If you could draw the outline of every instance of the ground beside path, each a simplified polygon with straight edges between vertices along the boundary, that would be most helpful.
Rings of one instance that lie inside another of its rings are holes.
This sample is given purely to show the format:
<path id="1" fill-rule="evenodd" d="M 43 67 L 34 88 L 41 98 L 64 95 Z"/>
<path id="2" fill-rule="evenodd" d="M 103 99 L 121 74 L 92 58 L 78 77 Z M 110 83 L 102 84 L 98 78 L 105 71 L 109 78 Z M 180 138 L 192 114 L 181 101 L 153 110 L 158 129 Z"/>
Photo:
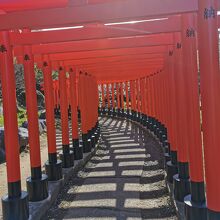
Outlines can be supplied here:
<path id="1" fill-rule="evenodd" d="M 22 190 L 26 192 L 26 181 L 27 177 L 29 177 L 31 172 L 30 167 L 30 162 L 29 147 L 28 145 L 20 155 L 20 162 L 21 178 L 21 182 Z M 5 162 L 0 164 L 0 198 L 7 194 L 7 179 L 6 164 Z M 43 133 L 40 137 L 40 141 L 41 159 L 43 173 L 45 170 L 44 163 L 47 161 L 48 157 L 47 135 L 48 134 L 44 133 Z M 60 123 L 58 119 L 56 123 L 57 124 L 56 131 L 56 139 L 58 153 L 62 151 L 62 136 L 61 132 Z M 2 204 L 0 204 L 0 220 L 3 218 L 2 215 Z M 70 137 L 70 143 L 72 142 L 71 131 L 71 124 L 69 124 L 70 130 L 69 129 Z"/>
<path id="2" fill-rule="evenodd" d="M 174 207 L 167 190 L 164 178 L 165 173 L 163 169 L 163 158 L 162 151 L 156 140 L 149 134 L 138 126 L 130 122 L 123 120 L 118 120 L 110 118 L 104 118 L 100 121 L 102 133 L 102 139 L 99 148 L 96 153 L 86 165 L 83 170 L 78 173 L 76 177 L 71 179 L 60 194 L 55 205 L 50 209 L 44 219 L 90 219 L 101 220 L 105 219 L 114 220 L 128 220 L 151 219 L 177 219 Z"/>

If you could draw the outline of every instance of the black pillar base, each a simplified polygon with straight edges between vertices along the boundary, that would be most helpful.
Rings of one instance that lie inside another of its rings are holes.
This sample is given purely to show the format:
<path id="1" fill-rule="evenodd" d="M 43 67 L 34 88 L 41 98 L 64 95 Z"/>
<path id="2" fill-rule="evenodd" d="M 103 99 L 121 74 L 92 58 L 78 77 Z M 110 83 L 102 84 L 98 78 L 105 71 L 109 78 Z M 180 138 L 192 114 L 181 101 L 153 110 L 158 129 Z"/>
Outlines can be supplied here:
<path id="1" fill-rule="evenodd" d="M 45 168 L 46 174 L 48 177 L 48 181 L 55 181 L 59 180 L 63 178 L 62 173 L 62 162 L 63 161 L 59 160 L 58 159 L 56 163 L 50 163 L 48 160 L 45 164 Z"/>
<path id="2" fill-rule="evenodd" d="M 167 179 L 168 182 L 172 184 L 173 182 L 173 176 L 178 173 L 177 165 L 174 164 L 170 161 L 168 161 L 166 165 Z"/>
<path id="3" fill-rule="evenodd" d="M 123 108 L 121 111 L 121 117 L 125 117 L 125 113 Z"/>
<path id="4" fill-rule="evenodd" d="M 95 139 L 95 144 L 98 142 L 98 138 L 99 140 L 97 129 L 94 133 Z"/>
<path id="5" fill-rule="evenodd" d="M 197 220 L 195 219 L 203 220 L 207 220 L 207 209 L 206 204 L 205 202 L 201 203 L 196 203 L 192 201 L 192 199 L 191 195 L 187 195 L 184 199 L 185 209 L 185 214 L 186 220 Z"/>
<path id="6" fill-rule="evenodd" d="M 127 108 L 126 115 L 127 119 L 130 119 L 130 112 Z"/>
<path id="7" fill-rule="evenodd" d="M 14 197 L 12 198 L 7 195 L 3 196 L 1 200 L 2 202 L 2 208 L 3 220 L 28 220 L 29 218 L 29 210 L 28 197 L 28 193 L 26 192 L 21 192 L 21 195 L 18 197 Z"/>
<path id="8" fill-rule="evenodd" d="M 74 155 L 73 151 L 70 150 L 70 151 L 66 153 L 62 153 L 60 154 L 60 158 L 62 162 L 63 168 L 69 168 L 74 166 Z"/>
<path id="9" fill-rule="evenodd" d="M 207 220 L 219 220 L 220 218 L 220 212 L 213 211 L 209 209 L 207 209 Z"/>
<path id="10" fill-rule="evenodd" d="M 164 152 L 169 154 L 170 152 L 170 150 L 168 146 L 166 145 L 164 148 Z"/>
<path id="11" fill-rule="evenodd" d="M 83 149 L 83 153 L 87 153 L 91 151 L 90 148 L 89 144 L 88 143 L 88 134 L 82 134 L 82 139 Z"/>
<path id="12" fill-rule="evenodd" d="M 75 160 L 79 160 L 83 158 L 83 148 L 84 147 L 80 146 L 79 141 L 79 139 L 74 139 L 72 140 L 73 146 L 74 158 Z"/>
<path id="13" fill-rule="evenodd" d="M 190 184 L 189 179 L 183 179 L 179 177 L 179 174 L 177 174 L 173 176 L 174 192 L 174 196 L 175 200 L 179 201 L 180 202 L 184 202 L 184 197 L 190 193 Z"/>
<path id="14" fill-rule="evenodd" d="M 91 147 L 92 149 L 91 143 L 91 139 L 84 139 L 83 142 L 83 153 L 87 153 L 91 152 Z"/>
<path id="15" fill-rule="evenodd" d="M 100 127 L 97 127 L 96 131 L 97 133 L 97 140 L 96 143 L 98 141 L 100 137 L 101 131 Z"/>
<path id="16" fill-rule="evenodd" d="M 116 112 L 115 108 L 113 108 L 112 113 L 113 116 L 116 116 Z"/>
<path id="17" fill-rule="evenodd" d="M 107 114 L 110 116 L 111 115 L 111 111 L 109 107 L 107 110 Z"/>
<path id="18" fill-rule="evenodd" d="M 92 135 L 91 138 L 91 148 L 95 148 L 96 143 L 95 136 L 96 135 Z"/>
<path id="19" fill-rule="evenodd" d="M 167 162 L 169 162 L 171 159 L 171 157 L 169 153 L 164 153 L 165 163 L 166 166 Z"/>
<path id="20" fill-rule="evenodd" d="M 117 116 L 120 117 L 120 109 L 117 109 Z"/>
<path id="21" fill-rule="evenodd" d="M 33 179 L 30 177 L 28 177 L 26 181 L 28 194 L 29 198 L 29 201 L 34 202 L 41 201 L 47 198 L 48 196 L 48 179 L 47 175 L 43 174 L 42 175 L 41 179 Z"/>
<path id="22" fill-rule="evenodd" d="M 137 112 L 134 112 L 134 119 L 132 119 L 136 122 L 138 122 L 138 117 Z"/>

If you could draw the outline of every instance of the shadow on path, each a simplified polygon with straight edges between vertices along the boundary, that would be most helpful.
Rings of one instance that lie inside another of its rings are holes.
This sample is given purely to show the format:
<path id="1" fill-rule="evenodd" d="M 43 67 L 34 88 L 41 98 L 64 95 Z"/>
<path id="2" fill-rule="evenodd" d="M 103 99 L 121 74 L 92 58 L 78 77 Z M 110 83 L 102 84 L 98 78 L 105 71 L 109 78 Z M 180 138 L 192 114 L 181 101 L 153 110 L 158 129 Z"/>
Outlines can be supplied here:
<path id="1" fill-rule="evenodd" d="M 123 120 L 118 120 L 110 118 L 103 118 L 100 122 L 102 133 L 102 139 L 98 151 L 86 165 L 84 169 L 78 173 L 76 178 L 72 178 L 70 182 L 65 186 L 56 203 L 48 212 L 44 219 L 93 219 L 100 220 L 104 219 L 115 220 L 164 219 L 177 219 L 174 207 L 167 190 L 164 178 L 165 174 L 163 168 L 163 157 L 161 148 L 155 140 L 145 131 L 138 126 L 130 122 Z"/>

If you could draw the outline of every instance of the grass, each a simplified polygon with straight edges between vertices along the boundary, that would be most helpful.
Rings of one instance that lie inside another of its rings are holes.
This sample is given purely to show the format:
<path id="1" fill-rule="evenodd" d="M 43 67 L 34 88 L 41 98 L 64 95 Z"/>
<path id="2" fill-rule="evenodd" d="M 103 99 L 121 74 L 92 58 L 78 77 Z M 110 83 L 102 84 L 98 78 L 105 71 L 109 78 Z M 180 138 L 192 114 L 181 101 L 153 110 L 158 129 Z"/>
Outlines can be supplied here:
<path id="1" fill-rule="evenodd" d="M 18 107 L 17 120 L 18 118 L 18 126 L 20 126 L 24 123 L 23 122 L 27 121 L 27 119 L 26 110 L 22 108 Z M 0 126 L 3 127 L 4 125 L 4 119 L 3 115 L 0 115 Z"/>

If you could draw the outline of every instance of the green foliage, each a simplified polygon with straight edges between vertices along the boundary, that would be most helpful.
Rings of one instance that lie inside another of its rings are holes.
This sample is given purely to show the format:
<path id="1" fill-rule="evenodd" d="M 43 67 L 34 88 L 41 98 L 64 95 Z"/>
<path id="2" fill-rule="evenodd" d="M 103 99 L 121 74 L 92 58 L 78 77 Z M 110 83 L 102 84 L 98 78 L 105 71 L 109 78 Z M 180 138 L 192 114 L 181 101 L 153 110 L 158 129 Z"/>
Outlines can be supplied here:
<path id="1" fill-rule="evenodd" d="M 36 82 L 39 84 L 43 82 L 43 74 L 42 70 L 37 67 L 37 65 L 34 66 L 34 67 L 36 79 Z"/>
<path id="2" fill-rule="evenodd" d="M 58 78 L 59 72 L 57 71 L 52 71 L 52 76 L 53 80 L 57 80 Z"/>
<path id="3" fill-rule="evenodd" d="M 0 115 L 0 126 L 3 127 L 4 125 L 4 120 L 3 115 Z"/>
<path id="4" fill-rule="evenodd" d="M 22 125 L 23 122 L 27 121 L 27 117 L 26 110 L 22 108 L 20 108 L 18 107 L 17 117 L 18 119 L 18 124 L 19 126 Z"/>

